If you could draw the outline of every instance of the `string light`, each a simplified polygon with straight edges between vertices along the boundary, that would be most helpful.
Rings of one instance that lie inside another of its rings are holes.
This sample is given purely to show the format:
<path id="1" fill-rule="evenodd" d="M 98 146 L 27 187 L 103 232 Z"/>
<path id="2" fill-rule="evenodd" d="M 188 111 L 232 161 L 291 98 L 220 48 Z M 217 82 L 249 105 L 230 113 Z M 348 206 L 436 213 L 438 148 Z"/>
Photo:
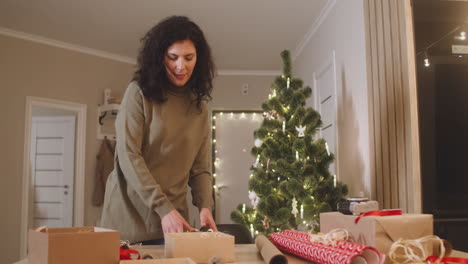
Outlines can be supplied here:
<path id="1" fill-rule="evenodd" d="M 454 37 L 456 38 L 454 39 L 462 40 L 462 41 L 466 40 L 466 33 L 465 31 L 461 31 L 459 35 Z"/>
<path id="2" fill-rule="evenodd" d="M 211 127 L 213 128 L 214 131 L 216 128 L 216 126 Z"/>
<path id="3" fill-rule="evenodd" d="M 216 116 L 213 116 L 212 119 L 215 120 L 216 120 Z"/>
<path id="4" fill-rule="evenodd" d="M 430 66 L 430 62 L 428 56 L 427 51 L 424 52 L 425 56 L 424 61 L 424 65 L 425 67 L 429 67 Z"/>

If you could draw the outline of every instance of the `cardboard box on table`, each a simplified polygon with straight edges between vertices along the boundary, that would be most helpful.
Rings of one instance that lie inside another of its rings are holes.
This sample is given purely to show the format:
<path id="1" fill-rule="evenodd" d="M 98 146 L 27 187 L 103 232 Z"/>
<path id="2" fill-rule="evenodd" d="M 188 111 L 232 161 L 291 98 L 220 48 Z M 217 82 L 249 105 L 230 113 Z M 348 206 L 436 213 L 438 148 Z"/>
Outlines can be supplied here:
<path id="1" fill-rule="evenodd" d="M 169 233 L 165 234 L 165 254 L 166 258 L 182 258 L 186 257 L 190 258 L 197 263 L 207 263 L 213 257 L 220 258 L 224 263 L 235 262 L 234 236 L 219 232 L 185 232 L 183 233 Z"/>
<path id="2" fill-rule="evenodd" d="M 28 245 L 28 263 L 31 264 L 90 264 L 119 264 L 120 233 L 116 231 L 107 229 L 91 227 L 74 227 L 72 228 L 48 228 L 41 231 L 29 230 Z"/>
<path id="3" fill-rule="evenodd" d="M 394 216 L 370 216 L 362 217 L 356 225 L 355 220 L 358 216 L 349 215 L 345 215 L 338 212 L 320 213 L 320 232 L 325 233 L 337 228 L 343 228 L 348 231 L 356 243 L 367 245 L 377 248 L 382 253 L 387 254 L 392 244 L 399 239 L 416 239 L 430 235 L 433 235 L 433 216 L 429 214 L 406 214 Z"/>
<path id="4" fill-rule="evenodd" d="M 122 260 L 121 259 L 120 264 L 196 264 L 192 259 L 188 258 L 172 258 L 168 259 L 153 259 L 133 260 Z"/>

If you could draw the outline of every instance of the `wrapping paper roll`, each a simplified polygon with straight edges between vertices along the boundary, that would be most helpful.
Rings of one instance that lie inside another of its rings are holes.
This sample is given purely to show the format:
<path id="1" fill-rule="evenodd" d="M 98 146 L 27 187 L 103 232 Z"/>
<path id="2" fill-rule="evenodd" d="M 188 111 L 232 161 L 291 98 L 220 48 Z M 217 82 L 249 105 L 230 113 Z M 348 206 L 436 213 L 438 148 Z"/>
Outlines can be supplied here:
<path id="1" fill-rule="evenodd" d="M 284 255 L 263 235 L 258 235 L 255 241 L 257 247 L 262 257 L 267 264 L 288 264 L 288 261 Z"/>
<path id="2" fill-rule="evenodd" d="M 364 264 L 368 263 L 375 264 L 383 263 L 385 257 L 374 248 L 344 241 L 338 241 L 332 245 L 328 245 L 316 242 L 310 242 L 309 234 L 301 232 L 288 230 L 280 233 L 275 233 L 270 236 L 270 240 L 281 250 L 300 257 L 307 260 L 319 263 L 328 264 Z"/>

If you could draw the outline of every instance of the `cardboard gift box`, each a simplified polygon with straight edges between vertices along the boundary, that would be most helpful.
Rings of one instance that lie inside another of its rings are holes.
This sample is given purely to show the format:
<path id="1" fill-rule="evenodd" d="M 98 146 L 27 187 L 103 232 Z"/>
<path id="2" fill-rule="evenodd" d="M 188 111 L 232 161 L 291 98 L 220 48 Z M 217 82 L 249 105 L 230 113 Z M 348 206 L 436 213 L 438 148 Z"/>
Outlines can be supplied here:
<path id="1" fill-rule="evenodd" d="M 429 214 L 407 214 L 391 216 L 367 216 L 360 219 L 358 223 L 355 223 L 355 219 L 359 216 L 345 215 L 338 212 L 320 213 L 320 232 L 325 233 L 337 228 L 344 228 L 349 232 L 354 242 L 374 247 L 384 254 L 387 254 L 392 244 L 399 239 L 415 239 L 431 235 L 433 235 L 433 216 Z"/>
<path id="2" fill-rule="evenodd" d="M 112 230 L 94 227 L 74 227 L 72 228 L 45 228 L 41 230 L 29 230 L 28 245 L 28 264 L 80 264 L 84 263 L 89 264 L 119 264 L 120 233 Z"/>
<path id="3" fill-rule="evenodd" d="M 121 259 L 120 264 L 196 264 L 192 259 L 188 258 L 172 258 L 168 259 L 153 259 L 133 260 L 122 260 Z"/>
<path id="4" fill-rule="evenodd" d="M 185 232 L 183 233 L 169 233 L 165 234 L 165 256 L 168 258 L 182 258 L 186 257 L 190 258 L 197 263 L 207 263 L 213 257 L 220 258 L 222 262 L 235 262 L 234 240 L 234 236 L 219 232 Z"/>

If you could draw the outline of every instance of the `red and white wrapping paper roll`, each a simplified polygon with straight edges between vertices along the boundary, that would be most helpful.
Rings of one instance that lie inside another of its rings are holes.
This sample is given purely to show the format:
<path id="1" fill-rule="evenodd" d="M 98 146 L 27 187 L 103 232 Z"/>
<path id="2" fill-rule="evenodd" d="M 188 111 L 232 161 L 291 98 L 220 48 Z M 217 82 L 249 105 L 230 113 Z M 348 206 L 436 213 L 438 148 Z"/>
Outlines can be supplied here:
<path id="1" fill-rule="evenodd" d="M 344 241 L 338 241 L 332 245 L 328 245 L 316 242 L 310 242 L 310 238 L 308 234 L 303 232 L 288 230 L 270 235 L 270 239 L 279 249 L 302 258 L 318 263 L 329 264 L 378 264 L 383 263 L 385 257 L 374 248 L 367 246 Z"/>

